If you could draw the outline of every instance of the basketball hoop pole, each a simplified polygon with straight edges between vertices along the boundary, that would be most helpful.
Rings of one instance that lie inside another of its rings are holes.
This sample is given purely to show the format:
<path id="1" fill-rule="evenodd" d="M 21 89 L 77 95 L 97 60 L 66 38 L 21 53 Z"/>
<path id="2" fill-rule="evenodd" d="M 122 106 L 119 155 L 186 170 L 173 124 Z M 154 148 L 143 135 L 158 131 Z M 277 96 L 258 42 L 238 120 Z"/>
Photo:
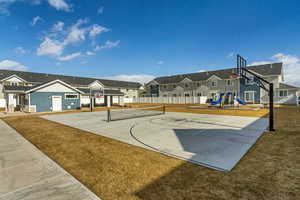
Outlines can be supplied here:
<path id="1" fill-rule="evenodd" d="M 93 103 L 92 92 L 90 87 L 90 112 L 94 111 L 93 110 L 93 104 L 92 106 Z"/>
<path id="2" fill-rule="evenodd" d="M 274 126 L 274 101 L 273 103 L 274 96 L 273 87 L 273 83 L 270 83 L 269 86 L 270 87 L 269 90 L 269 108 L 270 106 L 269 111 L 269 131 L 275 131 Z"/>
<path id="3" fill-rule="evenodd" d="M 241 77 L 246 78 L 244 79 L 250 80 L 249 77 L 247 77 L 246 73 L 250 74 L 257 79 L 258 86 L 267 92 L 268 92 L 269 98 L 269 131 L 271 132 L 275 131 L 274 124 L 274 87 L 273 83 L 270 82 L 254 73 L 246 68 L 247 67 L 247 63 L 245 59 L 239 55 L 237 55 L 237 70 Z M 266 88 L 264 84 L 266 84 L 270 87 L 268 89 Z"/>

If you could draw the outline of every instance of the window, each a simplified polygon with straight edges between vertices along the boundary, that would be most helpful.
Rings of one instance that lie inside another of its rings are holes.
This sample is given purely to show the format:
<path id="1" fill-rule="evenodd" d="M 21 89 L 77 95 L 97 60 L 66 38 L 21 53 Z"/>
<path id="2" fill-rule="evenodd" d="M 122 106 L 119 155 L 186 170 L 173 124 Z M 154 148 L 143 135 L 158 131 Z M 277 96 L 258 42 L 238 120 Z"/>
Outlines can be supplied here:
<path id="1" fill-rule="evenodd" d="M 65 95 L 65 99 L 78 99 L 78 94 L 74 93 L 66 93 Z"/>
<path id="2" fill-rule="evenodd" d="M 163 97 L 167 97 L 167 95 L 163 95 Z"/>
<path id="3" fill-rule="evenodd" d="M 212 87 L 216 87 L 217 85 L 217 81 L 212 81 L 211 84 Z"/>
<path id="4" fill-rule="evenodd" d="M 254 102 L 254 91 L 245 91 L 245 101 L 248 102 Z"/>
<path id="5" fill-rule="evenodd" d="M 174 94 L 173 93 L 173 97 L 176 97 L 178 95 Z"/>
<path id="6" fill-rule="evenodd" d="M 202 95 L 201 93 L 197 93 L 198 98 L 199 96 L 203 96 Z"/>
<path id="7" fill-rule="evenodd" d="M 185 93 L 185 97 L 189 97 L 191 95 L 189 93 Z"/>
<path id="8" fill-rule="evenodd" d="M 213 93 L 215 92 L 211 93 L 211 98 L 215 98 L 217 95 L 217 93 Z"/>
<path id="9" fill-rule="evenodd" d="M 200 85 L 200 83 L 197 83 L 198 88 Z"/>
<path id="10" fill-rule="evenodd" d="M 231 86 L 233 82 L 231 81 L 233 80 L 227 80 L 226 83 L 227 86 Z"/>
<path id="11" fill-rule="evenodd" d="M 176 88 L 176 85 L 173 85 L 173 88 Z"/>
<path id="12" fill-rule="evenodd" d="M 285 97 L 288 96 L 288 91 L 286 90 L 280 90 L 279 93 L 280 98 L 281 97 Z"/>
<path id="13" fill-rule="evenodd" d="M 14 86 L 18 86 L 18 82 L 11 82 L 10 86 L 11 85 Z"/>
<path id="14" fill-rule="evenodd" d="M 165 85 L 162 87 L 165 89 L 168 87 Z"/>
<path id="15" fill-rule="evenodd" d="M 186 89 L 188 87 L 190 86 L 187 84 L 185 84 Z"/>

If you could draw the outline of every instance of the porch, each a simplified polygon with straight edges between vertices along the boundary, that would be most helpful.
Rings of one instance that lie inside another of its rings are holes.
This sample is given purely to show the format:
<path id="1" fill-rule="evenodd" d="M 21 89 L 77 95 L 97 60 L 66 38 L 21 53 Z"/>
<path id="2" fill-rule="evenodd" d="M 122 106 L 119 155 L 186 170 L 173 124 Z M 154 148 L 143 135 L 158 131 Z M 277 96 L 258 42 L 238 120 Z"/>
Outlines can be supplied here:
<path id="1" fill-rule="evenodd" d="M 24 111 L 26 106 L 30 105 L 29 104 L 28 97 L 29 96 L 25 94 L 25 91 L 31 87 L 21 86 L 17 86 L 19 87 L 14 86 L 6 85 L 3 88 L 4 95 L 6 106 L 5 104 L 5 109 L 7 112 Z"/>

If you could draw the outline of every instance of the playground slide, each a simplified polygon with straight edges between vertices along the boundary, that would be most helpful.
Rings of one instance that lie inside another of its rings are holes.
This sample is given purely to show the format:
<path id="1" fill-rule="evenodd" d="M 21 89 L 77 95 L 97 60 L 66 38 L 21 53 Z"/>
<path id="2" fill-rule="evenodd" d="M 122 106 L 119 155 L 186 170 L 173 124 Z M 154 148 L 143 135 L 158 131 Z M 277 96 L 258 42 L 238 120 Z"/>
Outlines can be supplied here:
<path id="1" fill-rule="evenodd" d="M 211 105 L 216 105 L 221 104 L 223 96 L 225 95 L 223 94 L 221 94 L 219 99 L 216 101 L 211 102 Z"/>
<path id="2" fill-rule="evenodd" d="M 242 101 L 240 98 L 236 98 L 236 101 L 238 101 L 238 103 L 242 105 L 246 105 L 246 102 Z"/>

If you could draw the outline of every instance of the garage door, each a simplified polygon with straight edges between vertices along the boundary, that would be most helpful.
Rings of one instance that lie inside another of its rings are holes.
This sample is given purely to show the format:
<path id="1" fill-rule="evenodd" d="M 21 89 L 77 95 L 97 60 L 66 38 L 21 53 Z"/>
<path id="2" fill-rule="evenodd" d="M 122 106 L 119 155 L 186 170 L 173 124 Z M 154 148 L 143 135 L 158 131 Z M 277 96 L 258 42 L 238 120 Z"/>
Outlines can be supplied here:
<path id="1" fill-rule="evenodd" d="M 62 97 L 60 96 L 52 96 L 52 111 L 61 111 L 62 109 Z"/>

